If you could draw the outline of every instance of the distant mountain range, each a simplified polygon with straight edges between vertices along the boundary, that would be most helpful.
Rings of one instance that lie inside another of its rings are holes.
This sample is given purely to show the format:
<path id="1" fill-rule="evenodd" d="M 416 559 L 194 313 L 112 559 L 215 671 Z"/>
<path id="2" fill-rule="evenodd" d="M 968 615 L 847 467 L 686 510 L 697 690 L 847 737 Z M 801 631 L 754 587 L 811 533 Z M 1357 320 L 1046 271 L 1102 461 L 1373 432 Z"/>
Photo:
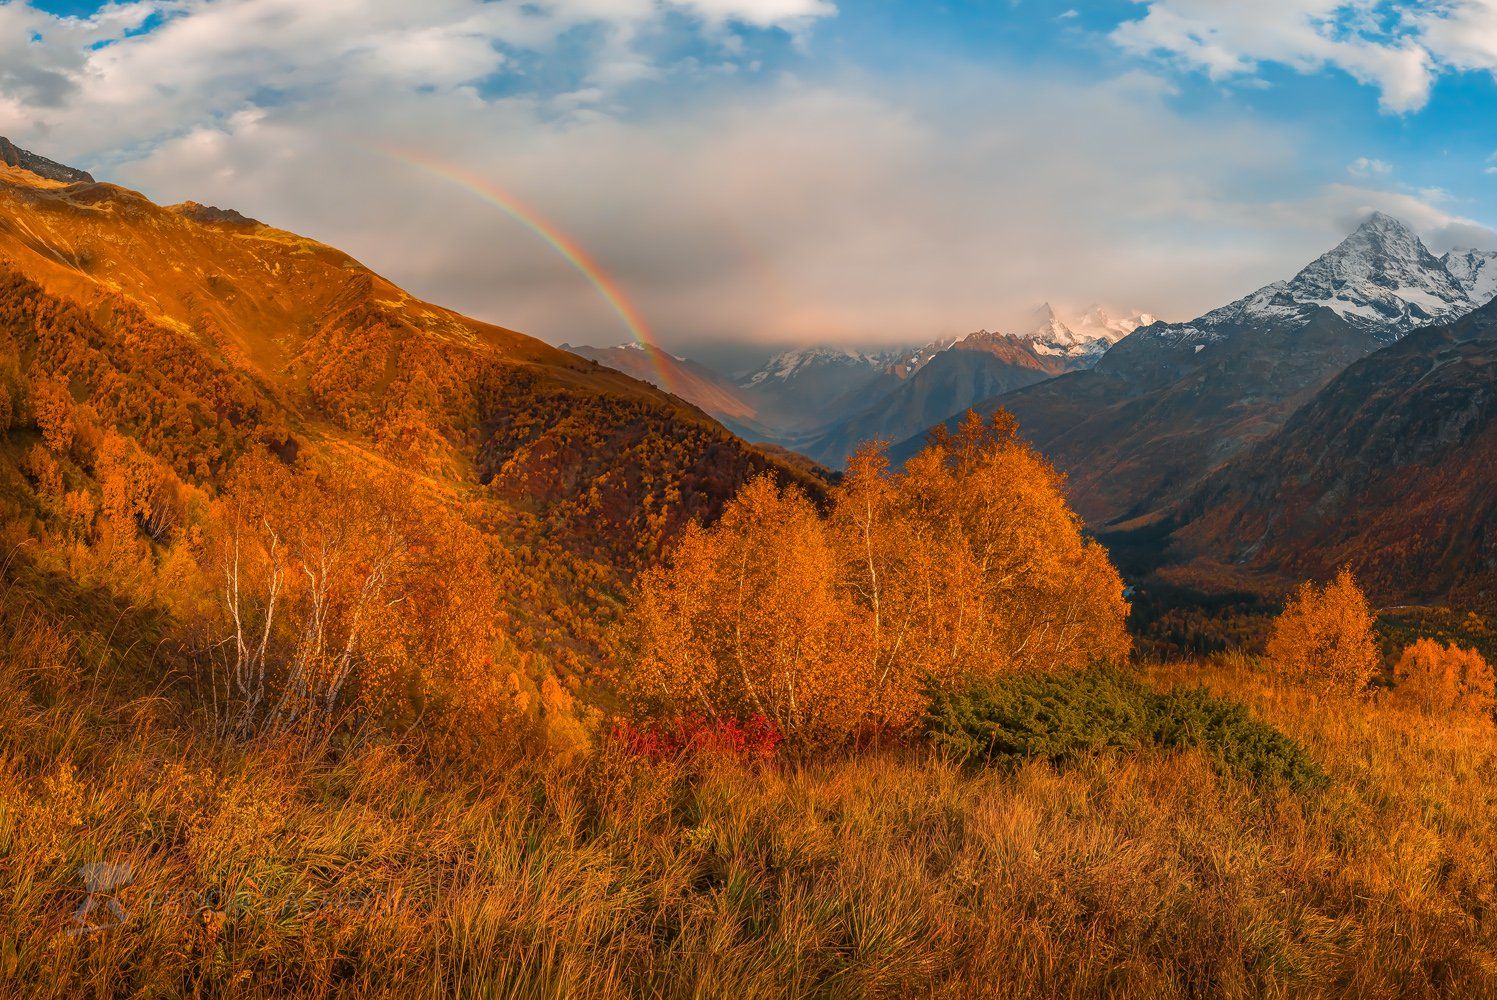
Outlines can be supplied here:
<path id="1" fill-rule="evenodd" d="M 1116 343 L 1093 367 L 995 396 L 977 407 L 985 412 L 1001 406 L 1016 414 L 1024 433 L 1069 475 L 1074 504 L 1091 523 L 1101 526 L 1154 515 L 1186 497 L 1207 475 L 1281 427 L 1292 413 L 1349 365 L 1415 328 L 1475 310 L 1497 282 L 1496 252 L 1460 251 L 1436 257 L 1404 223 L 1376 212 L 1341 243 L 1288 280 L 1274 283 L 1189 322 L 1144 325 Z M 913 453 L 924 440 L 921 433 L 892 448 L 896 460 Z"/>
<path id="2" fill-rule="evenodd" d="M 734 381 L 691 361 L 634 345 L 608 348 L 562 346 L 567 350 L 664 387 L 708 412 L 744 436 L 785 446 L 833 467 L 840 467 L 861 442 L 873 439 L 900 441 L 995 395 L 1094 364 L 1112 344 L 1154 318 L 1146 314 L 1116 319 L 1097 305 L 1066 321 L 1047 303 L 1034 313 L 1022 334 L 982 331 L 912 347 L 875 351 L 819 346 L 783 352 Z"/>

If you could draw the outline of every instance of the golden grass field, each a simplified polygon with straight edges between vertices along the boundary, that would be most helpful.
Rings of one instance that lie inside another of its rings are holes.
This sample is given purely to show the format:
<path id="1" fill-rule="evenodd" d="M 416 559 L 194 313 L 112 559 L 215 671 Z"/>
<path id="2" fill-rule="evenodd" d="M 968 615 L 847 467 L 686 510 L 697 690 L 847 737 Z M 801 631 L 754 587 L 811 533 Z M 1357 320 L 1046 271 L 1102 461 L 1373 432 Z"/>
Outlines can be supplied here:
<path id="1" fill-rule="evenodd" d="M 564 763 L 539 757 L 497 761 L 478 775 L 439 774 L 390 745 L 227 744 L 199 734 L 162 698 L 109 703 L 58 634 L 37 624 L 12 630 L 0 676 L 0 987 L 11 996 L 941 997 L 946 996 L 1479 996 L 1497 993 L 1497 742 L 1489 721 L 1433 720 L 1377 699 L 1323 698 L 1278 682 L 1265 666 L 1242 657 L 1144 670 L 1153 685 L 1203 682 L 1301 740 L 1332 778 L 1328 791 L 1303 795 L 1219 776 L 1197 752 L 1136 754 L 1004 773 L 960 768 L 917 748 L 762 767 L 706 758 L 661 766 L 602 750 Z M 85 933 L 72 918 L 86 896 L 80 866 L 129 864 L 128 885 L 102 894 Z M 105 904 L 112 895 L 127 917 L 120 925 Z"/>

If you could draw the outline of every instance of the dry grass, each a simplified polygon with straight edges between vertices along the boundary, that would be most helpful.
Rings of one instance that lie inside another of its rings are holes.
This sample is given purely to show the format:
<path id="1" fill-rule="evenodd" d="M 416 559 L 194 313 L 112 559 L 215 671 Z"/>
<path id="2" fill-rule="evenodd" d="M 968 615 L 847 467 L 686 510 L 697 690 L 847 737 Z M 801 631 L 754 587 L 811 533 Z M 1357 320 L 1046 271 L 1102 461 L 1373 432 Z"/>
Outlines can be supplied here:
<path id="1" fill-rule="evenodd" d="M 0 985 L 25 996 L 1022 996 L 1491 995 L 1497 987 L 1496 849 L 1497 748 L 1489 722 L 1433 721 L 1393 705 L 1318 698 L 1277 684 L 1244 661 L 1155 669 L 1158 684 L 1203 679 L 1304 741 L 1334 779 L 1329 791 L 1309 799 L 1221 778 L 1195 753 L 1093 760 L 1061 771 L 1033 764 L 1010 775 L 964 771 L 916 751 L 754 770 L 724 761 L 665 768 L 605 757 L 569 766 L 534 761 L 497 765 L 486 782 L 433 774 L 387 745 L 336 754 L 305 746 L 224 746 L 172 724 L 170 705 L 145 699 L 104 709 L 85 691 L 52 698 L 16 645 L 43 643 L 45 631 L 14 639 L 0 676 Z M 70 935 L 83 890 L 76 870 L 95 861 L 131 864 L 134 883 L 119 893 L 127 924 Z"/>

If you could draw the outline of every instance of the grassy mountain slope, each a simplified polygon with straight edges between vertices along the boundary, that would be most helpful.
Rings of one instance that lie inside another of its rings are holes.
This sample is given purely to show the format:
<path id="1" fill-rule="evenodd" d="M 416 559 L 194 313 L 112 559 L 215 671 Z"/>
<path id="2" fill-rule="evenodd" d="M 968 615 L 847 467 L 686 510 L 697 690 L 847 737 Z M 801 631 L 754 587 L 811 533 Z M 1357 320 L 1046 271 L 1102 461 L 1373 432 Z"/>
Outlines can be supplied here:
<path id="1" fill-rule="evenodd" d="M 1238 662 L 1157 668 L 1148 679 L 1159 687 L 1205 683 L 1301 741 L 1332 781 L 1309 797 L 1219 774 L 1200 751 L 1097 754 L 1064 766 L 1032 761 L 1010 771 L 961 768 L 933 753 L 884 751 L 821 762 L 758 766 L 708 759 L 676 765 L 606 757 L 584 768 L 537 759 L 494 766 L 482 781 L 424 771 L 386 745 L 332 761 L 297 745 L 228 747 L 172 732 L 150 699 L 115 705 L 80 691 L 54 701 L 27 692 L 27 665 L 8 655 L 0 669 L 0 982 L 29 984 L 26 995 L 379 996 L 1114 996 L 1487 996 L 1497 987 L 1492 861 L 1497 839 L 1487 777 L 1497 765 L 1490 721 L 1426 717 L 1398 705 L 1300 691 Z M 98 861 L 130 865 L 129 883 L 115 893 L 130 922 L 82 936 L 71 919 L 85 897 L 78 867 Z"/>
<path id="2" fill-rule="evenodd" d="M 488 538 L 506 616 L 538 648 L 595 636 L 622 581 L 694 519 L 710 520 L 742 483 L 764 471 L 818 489 L 815 477 L 739 440 L 700 410 L 649 385 L 519 334 L 419 301 L 334 248 L 225 212 L 191 204 L 163 208 L 126 189 L 92 181 L 56 182 L 24 169 L 0 165 L 0 384 L 5 402 L 0 462 L 10 534 L 35 537 L 18 559 L 55 556 L 64 544 L 100 549 L 104 510 L 126 510 L 109 483 L 125 464 L 171 478 L 164 492 L 189 497 L 177 531 L 137 529 L 133 539 L 160 568 L 247 454 L 269 452 L 293 471 L 332 460 L 396 478 L 436 504 L 458 533 L 474 527 Z"/>

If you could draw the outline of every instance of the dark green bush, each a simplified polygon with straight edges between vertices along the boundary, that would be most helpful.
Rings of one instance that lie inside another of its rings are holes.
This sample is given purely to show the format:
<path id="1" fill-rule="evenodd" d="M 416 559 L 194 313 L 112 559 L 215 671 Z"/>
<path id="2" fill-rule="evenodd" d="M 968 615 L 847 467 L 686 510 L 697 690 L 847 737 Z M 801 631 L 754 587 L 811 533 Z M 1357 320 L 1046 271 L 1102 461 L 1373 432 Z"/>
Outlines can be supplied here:
<path id="1" fill-rule="evenodd" d="M 1252 716 L 1241 703 L 1213 696 L 1203 688 L 1178 690 L 1148 695 L 1153 717 L 1151 734 L 1154 744 L 1166 748 L 1200 747 L 1219 769 L 1261 782 L 1279 780 L 1300 791 L 1324 787 L 1329 779 L 1298 742 Z"/>
<path id="2" fill-rule="evenodd" d="M 931 740 L 961 758 L 996 763 L 1041 759 L 1056 762 L 1109 749 L 1126 749 L 1138 746 L 1149 722 L 1146 692 L 1138 684 L 1112 671 L 1094 670 L 1063 675 L 1021 673 L 956 692 L 933 692 L 924 727 Z"/>
<path id="3" fill-rule="evenodd" d="M 1031 759 L 1062 763 L 1091 753 L 1136 751 L 1144 747 L 1201 748 L 1218 768 L 1258 782 L 1281 781 L 1300 791 L 1323 786 L 1328 779 L 1296 742 L 1250 715 L 1242 704 L 1215 697 L 1203 689 L 1157 693 L 1116 671 L 1099 669 L 1065 674 L 1024 673 L 997 678 L 956 691 L 932 691 L 924 727 L 930 741 L 964 760 L 993 765 L 1014 765 Z"/>

